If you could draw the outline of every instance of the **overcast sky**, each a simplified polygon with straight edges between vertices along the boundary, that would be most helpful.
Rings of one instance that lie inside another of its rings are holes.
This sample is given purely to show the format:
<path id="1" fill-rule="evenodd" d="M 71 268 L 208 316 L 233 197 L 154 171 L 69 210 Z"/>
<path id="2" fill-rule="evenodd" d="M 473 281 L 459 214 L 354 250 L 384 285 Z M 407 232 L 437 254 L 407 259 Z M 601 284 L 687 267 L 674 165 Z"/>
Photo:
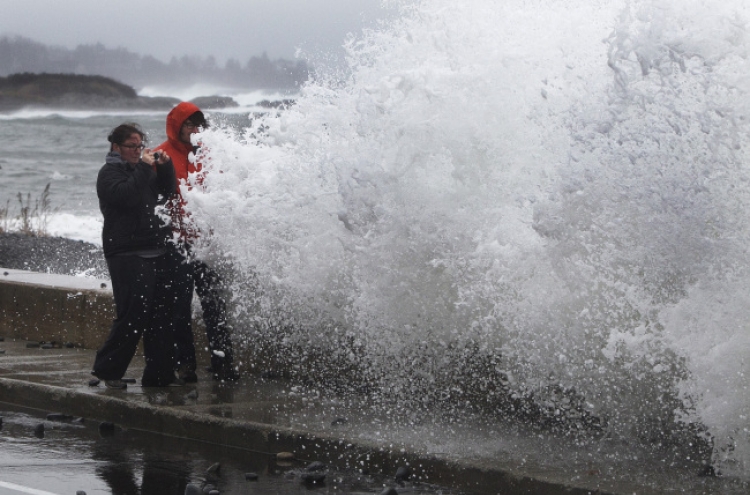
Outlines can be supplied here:
<path id="1" fill-rule="evenodd" d="M 230 57 L 244 62 L 251 57 L 266 52 L 270 58 L 293 58 L 298 47 L 316 57 L 328 52 L 339 54 L 347 33 L 359 34 L 362 28 L 387 15 L 379 0 L 134 0 L 120 1 L 90 0 L 2 0 L 3 11 L 0 17 L 0 35 L 20 35 L 42 43 L 73 48 L 80 44 L 102 43 L 109 48 L 123 47 L 143 55 L 150 54 L 167 63 L 172 56 L 192 55 L 213 56 L 222 64 Z"/>

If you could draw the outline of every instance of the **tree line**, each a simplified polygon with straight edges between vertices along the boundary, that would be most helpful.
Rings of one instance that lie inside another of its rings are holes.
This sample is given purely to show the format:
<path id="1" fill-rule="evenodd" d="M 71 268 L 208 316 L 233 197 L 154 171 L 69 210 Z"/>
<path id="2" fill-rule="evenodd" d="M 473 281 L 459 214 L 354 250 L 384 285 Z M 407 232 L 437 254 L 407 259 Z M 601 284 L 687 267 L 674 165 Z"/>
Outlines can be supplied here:
<path id="1" fill-rule="evenodd" d="M 167 64 L 149 55 L 142 56 L 123 48 L 108 49 L 102 43 L 81 45 L 72 50 L 62 47 L 48 46 L 20 36 L 14 37 L 2 36 L 0 40 L 0 76 L 18 73 L 63 73 L 87 75 L 103 75 L 136 87 L 154 84 L 164 84 L 186 86 L 197 83 L 205 83 L 240 89 L 294 90 L 309 78 L 310 70 L 304 61 L 291 61 L 283 59 L 270 60 L 266 54 L 249 58 L 244 64 L 235 59 L 229 59 L 223 66 L 219 65 L 214 57 L 187 56 L 173 57 Z"/>

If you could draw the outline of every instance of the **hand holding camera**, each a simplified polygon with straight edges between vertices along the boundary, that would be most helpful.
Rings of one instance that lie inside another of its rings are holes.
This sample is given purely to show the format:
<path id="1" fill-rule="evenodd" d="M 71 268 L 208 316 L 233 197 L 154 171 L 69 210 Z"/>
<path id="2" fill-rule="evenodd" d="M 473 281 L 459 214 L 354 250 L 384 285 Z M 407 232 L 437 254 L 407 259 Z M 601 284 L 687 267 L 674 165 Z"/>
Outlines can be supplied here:
<path id="1" fill-rule="evenodd" d="M 155 151 L 149 148 L 144 150 L 142 156 L 143 161 L 151 165 L 158 165 L 163 164 L 169 161 L 170 159 L 169 155 L 163 151 Z"/>

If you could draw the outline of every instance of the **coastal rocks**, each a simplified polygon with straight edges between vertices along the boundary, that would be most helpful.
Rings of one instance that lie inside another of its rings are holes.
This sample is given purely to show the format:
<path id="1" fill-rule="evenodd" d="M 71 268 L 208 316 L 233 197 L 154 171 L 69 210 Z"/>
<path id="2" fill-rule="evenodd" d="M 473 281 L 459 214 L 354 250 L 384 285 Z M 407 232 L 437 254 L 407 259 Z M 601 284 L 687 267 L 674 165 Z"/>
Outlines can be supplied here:
<path id="1" fill-rule="evenodd" d="M 233 98 L 226 96 L 203 96 L 189 100 L 194 104 L 204 110 L 212 110 L 238 107 L 239 105 Z"/>
<path id="2" fill-rule="evenodd" d="M 71 421 L 76 418 L 74 416 L 60 413 L 49 413 L 46 418 L 48 421 L 67 422 Z"/>
<path id="3" fill-rule="evenodd" d="M 395 480 L 400 483 L 407 481 L 411 478 L 412 474 L 411 469 L 407 466 L 402 466 L 397 469 L 395 476 Z"/>
<path id="4" fill-rule="evenodd" d="M 43 74 L 22 73 L 0 78 L 0 111 L 11 111 L 26 107 L 64 108 L 71 109 L 169 109 L 179 102 L 177 98 L 139 96 L 132 87 L 106 77 L 100 76 L 69 74 Z"/>
<path id="5" fill-rule="evenodd" d="M 286 109 L 290 107 L 295 104 L 295 100 L 289 99 L 285 99 L 281 100 L 276 100 L 272 101 L 268 100 L 263 100 L 257 103 L 257 105 L 264 108 L 275 109 Z"/>
<path id="6" fill-rule="evenodd" d="M 90 276 L 101 278 L 109 278 L 106 262 L 101 247 L 96 245 L 76 240 L 58 237 L 39 237 L 26 235 L 18 233 L 0 233 L 0 266 L 6 268 L 28 270 L 43 273 L 50 273 L 68 275 L 75 275 L 85 272 Z"/>
<path id="7" fill-rule="evenodd" d="M 100 423 L 98 428 L 100 436 L 104 438 L 114 436 L 115 432 L 115 424 L 112 422 L 105 421 Z"/>
<path id="8" fill-rule="evenodd" d="M 276 460 L 279 461 L 291 461 L 295 459 L 294 453 L 290 452 L 278 452 L 276 455 Z"/>

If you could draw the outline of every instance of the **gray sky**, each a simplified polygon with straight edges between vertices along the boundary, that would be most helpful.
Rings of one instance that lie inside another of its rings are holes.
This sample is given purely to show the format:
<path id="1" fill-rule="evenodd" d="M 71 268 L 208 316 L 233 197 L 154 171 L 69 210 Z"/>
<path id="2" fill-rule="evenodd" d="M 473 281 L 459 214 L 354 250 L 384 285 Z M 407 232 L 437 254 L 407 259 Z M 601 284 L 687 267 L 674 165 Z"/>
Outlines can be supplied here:
<path id="1" fill-rule="evenodd" d="M 266 52 L 270 58 L 293 58 L 298 47 L 318 58 L 323 53 L 339 54 L 347 33 L 359 34 L 363 26 L 370 25 L 387 14 L 379 0 L 131 0 L 125 1 L 85 0 L 3 0 L 3 12 L 0 18 L 0 35 L 20 35 L 42 43 L 73 48 L 79 44 L 102 43 L 109 48 L 123 47 L 143 55 L 149 54 L 166 62 L 173 56 L 192 55 L 212 55 L 222 64 L 227 58 L 236 58 L 242 63 L 252 56 Z"/>

